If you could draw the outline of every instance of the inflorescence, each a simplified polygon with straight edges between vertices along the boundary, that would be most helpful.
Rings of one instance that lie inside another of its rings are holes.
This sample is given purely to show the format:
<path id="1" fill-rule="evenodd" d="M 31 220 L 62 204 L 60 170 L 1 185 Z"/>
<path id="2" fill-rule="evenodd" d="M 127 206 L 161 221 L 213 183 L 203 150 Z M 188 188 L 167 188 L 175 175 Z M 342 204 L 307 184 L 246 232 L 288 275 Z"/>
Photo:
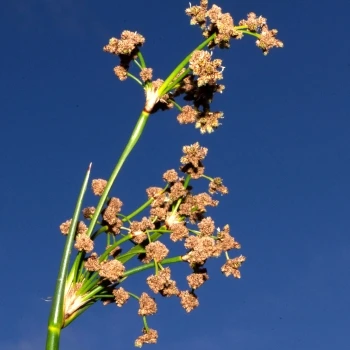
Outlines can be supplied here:
<path id="1" fill-rule="evenodd" d="M 213 197 L 218 193 L 227 195 L 228 191 L 221 178 L 206 175 L 203 163 L 208 150 L 197 142 L 191 145 L 184 146 L 180 169 L 181 175 L 174 168 L 163 173 L 164 187 L 150 187 L 146 191 L 149 200 L 129 215 L 122 214 L 123 202 L 117 197 L 108 197 L 100 213 L 93 206 L 83 209 L 83 216 L 87 221 L 98 214 L 98 228 L 93 232 L 89 230 L 84 221 L 79 222 L 75 234 L 75 246 L 79 253 L 74 265 L 75 277 L 70 279 L 67 284 L 64 304 L 65 316 L 65 325 L 69 324 L 81 310 L 100 300 L 106 305 L 113 302 L 120 308 L 131 298 L 138 299 L 139 307 L 138 314 L 143 320 L 143 334 L 134 342 L 139 348 L 145 343 L 156 343 L 158 336 L 157 331 L 148 327 L 146 317 L 157 313 L 157 305 L 150 292 L 166 297 L 178 297 L 183 308 L 189 313 L 199 305 L 196 291 L 210 278 L 205 265 L 208 259 L 224 256 L 226 260 L 220 271 L 226 276 L 241 277 L 239 269 L 246 258 L 242 255 L 231 258 L 228 251 L 242 248 L 231 234 L 229 224 L 219 229 L 212 218 L 207 215 L 208 208 L 217 206 L 219 201 Z M 153 69 L 147 67 L 140 50 L 146 39 L 139 32 L 123 31 L 120 39 L 112 38 L 103 50 L 119 57 L 120 63 L 114 70 L 115 75 L 122 81 L 130 77 L 142 86 L 147 97 L 143 113 L 149 114 L 175 107 L 180 111 L 177 118 L 180 124 L 193 124 L 203 133 L 211 133 L 221 125 L 223 111 L 211 111 L 211 104 L 215 93 L 222 93 L 225 87 L 217 82 L 223 79 L 224 66 L 221 59 L 213 58 L 213 48 L 229 48 L 231 39 L 241 39 L 245 35 L 256 36 L 256 44 L 266 55 L 272 47 L 283 47 L 283 43 L 276 38 L 277 30 L 268 30 L 266 18 L 251 13 L 235 27 L 231 14 L 222 12 L 221 8 L 215 5 L 208 9 L 208 1 L 201 0 L 199 6 L 190 6 L 185 13 L 191 17 L 190 23 L 201 28 L 205 41 L 183 60 L 165 80 L 159 79 L 153 80 Z M 150 269 L 155 271 L 144 280 L 150 289 L 137 296 L 120 285 L 132 275 Z M 187 263 L 192 271 L 187 277 L 188 290 L 180 290 L 177 283 L 172 277 L 172 270 L 168 265 L 181 262 Z M 95 250 L 95 239 L 102 234 L 107 234 L 107 249 L 100 256 Z M 106 180 L 96 179 L 92 181 L 92 192 L 97 196 L 102 196 L 107 184 Z M 195 194 L 191 182 L 200 179 L 209 180 L 207 192 Z M 173 249 L 173 244 L 183 244 L 183 254 L 169 257 Z M 129 72 L 132 61 L 140 68 L 139 78 Z M 127 262 L 135 257 L 139 259 L 141 265 L 127 269 Z M 60 226 L 61 232 L 67 234 L 72 221 L 68 220 Z M 182 107 L 175 101 L 180 95 L 187 103 Z M 167 246 L 161 239 L 166 235 L 170 237 Z M 144 216 L 145 209 L 149 209 L 148 215 Z"/>

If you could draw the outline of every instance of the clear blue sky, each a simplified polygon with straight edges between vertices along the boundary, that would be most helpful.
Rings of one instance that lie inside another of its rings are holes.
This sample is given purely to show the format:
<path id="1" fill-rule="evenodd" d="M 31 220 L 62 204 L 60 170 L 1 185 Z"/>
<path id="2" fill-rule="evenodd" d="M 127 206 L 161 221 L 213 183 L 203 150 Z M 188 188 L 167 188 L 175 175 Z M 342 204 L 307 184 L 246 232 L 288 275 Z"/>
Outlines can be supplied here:
<path id="1" fill-rule="evenodd" d="M 226 91 L 216 99 L 216 106 L 225 112 L 224 125 L 213 134 L 203 136 L 191 126 L 178 126 L 175 112 L 159 113 L 152 116 L 145 133 L 119 177 L 114 192 L 130 208 L 143 201 L 146 186 L 161 184 L 161 175 L 167 169 L 177 167 L 182 145 L 198 141 L 209 149 L 206 167 L 211 173 L 222 177 L 230 190 L 229 196 L 223 197 L 214 217 L 218 225 L 230 224 L 233 234 L 242 243 L 242 252 L 248 258 L 243 268 L 241 280 L 227 279 L 217 270 L 221 264 L 211 264 L 211 278 L 199 291 L 200 308 L 187 315 L 176 300 L 160 300 L 160 313 L 150 318 L 150 325 L 159 331 L 159 343 L 149 349 L 170 349 L 311 350 L 350 349 L 350 274 L 350 177 L 349 108 L 350 52 L 347 38 L 350 3 L 341 0 L 316 2 L 309 0 L 281 1 L 237 1 L 221 0 L 215 3 L 239 20 L 251 11 L 266 16 L 271 27 L 279 30 L 279 38 L 285 42 L 285 49 L 273 49 L 267 57 L 263 56 L 250 37 L 232 43 L 232 49 L 222 52 Z M 44 348 L 46 326 L 50 305 L 42 299 L 52 295 L 64 240 L 58 229 L 59 224 L 71 216 L 83 175 L 89 162 L 93 162 L 93 178 L 107 177 L 123 147 L 143 105 L 143 92 L 130 80 L 120 83 L 111 71 L 118 61 L 101 50 L 111 36 L 118 36 L 125 29 L 139 32 L 147 38 L 143 52 L 156 77 L 165 77 L 178 62 L 202 40 L 199 28 L 189 26 L 189 18 L 183 13 L 189 1 L 88 1 L 18 0 L 1 2 L 0 10 L 1 50 L 0 69 L 1 235 L 3 273 L 0 295 L 0 348 L 6 350 L 35 350 Z M 142 325 L 136 313 L 137 305 L 131 303 L 124 308 L 96 306 L 63 332 L 62 349 L 94 348 L 131 349 Z M 145 275 L 129 285 L 140 290 Z M 94 197 L 89 194 L 87 205 L 94 205 Z"/>

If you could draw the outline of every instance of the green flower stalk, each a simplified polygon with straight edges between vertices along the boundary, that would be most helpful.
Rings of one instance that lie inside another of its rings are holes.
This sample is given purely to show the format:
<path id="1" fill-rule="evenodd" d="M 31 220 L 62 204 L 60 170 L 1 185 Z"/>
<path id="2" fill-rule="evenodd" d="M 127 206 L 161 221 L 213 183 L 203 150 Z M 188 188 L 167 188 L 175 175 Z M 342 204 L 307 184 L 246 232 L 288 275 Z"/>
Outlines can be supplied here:
<path id="1" fill-rule="evenodd" d="M 224 86 L 217 83 L 223 78 L 222 60 L 211 56 L 214 49 L 229 48 L 232 40 L 248 35 L 256 37 L 256 44 L 266 55 L 272 47 L 283 47 L 282 42 L 276 39 L 277 30 L 269 30 L 265 18 L 251 13 L 236 26 L 230 14 L 221 12 L 221 8 L 215 5 L 208 9 L 208 1 L 201 0 L 199 6 L 190 6 L 185 13 L 191 17 L 191 25 L 199 25 L 205 39 L 176 66 L 165 80 L 153 80 L 153 69 L 148 67 L 140 50 L 146 39 L 140 34 L 124 30 L 120 39 L 112 38 L 103 50 L 119 57 L 120 63 L 113 71 L 121 81 L 131 78 L 145 90 L 145 103 L 131 135 L 108 180 L 92 179 L 92 191 L 99 199 L 96 206 L 83 209 L 83 220 L 78 222 L 90 172 L 89 168 L 84 180 L 72 219 L 62 224 L 59 230 L 68 237 L 64 249 L 48 324 L 46 350 L 58 350 L 61 330 L 69 325 L 99 300 L 105 305 L 114 303 L 120 308 L 131 298 L 139 303 L 138 315 L 142 317 L 143 328 L 142 333 L 135 341 L 136 347 L 157 342 L 158 332 L 148 326 L 147 318 L 157 312 L 157 303 L 146 291 L 139 296 L 126 289 L 125 281 L 135 275 L 151 270 L 152 274 L 145 279 L 145 283 L 152 292 L 164 297 L 178 297 L 182 306 L 188 313 L 200 305 L 196 291 L 209 278 L 205 264 L 208 259 L 223 256 L 225 261 L 220 271 L 225 275 L 240 278 L 240 268 L 245 259 L 243 255 L 231 258 L 228 252 L 240 248 L 240 244 L 231 236 L 229 224 L 219 229 L 211 217 L 207 216 L 207 207 L 217 207 L 219 201 L 213 197 L 218 193 L 227 195 L 228 191 L 221 178 L 207 175 L 203 164 L 208 152 L 207 148 L 200 146 L 199 142 L 184 146 L 179 169 L 183 176 L 174 169 L 167 170 L 162 177 L 165 184 L 160 187 L 151 187 L 146 190 L 148 199 L 129 214 L 122 212 L 123 202 L 111 194 L 112 188 L 122 167 L 141 137 L 151 114 L 176 107 L 179 111 L 177 118 L 180 124 L 193 124 L 203 133 L 211 133 L 220 126 L 223 112 L 211 110 L 211 103 L 216 93 L 222 93 Z M 187 277 L 188 290 L 179 290 L 176 281 L 171 278 L 171 266 L 177 263 L 187 263 L 193 272 Z M 184 250 L 182 255 L 171 255 L 171 246 L 162 243 L 163 236 L 168 236 L 174 245 L 182 243 Z M 193 183 L 198 180 L 208 181 L 208 191 L 195 194 Z M 106 249 L 99 254 L 95 251 L 95 241 L 103 236 L 106 240 Z M 132 62 L 139 71 L 139 77 L 129 71 Z M 77 252 L 69 267 L 73 245 Z M 138 265 L 131 268 L 127 265 L 131 260 L 138 261 Z M 186 102 L 186 106 L 179 102 L 180 95 Z"/>

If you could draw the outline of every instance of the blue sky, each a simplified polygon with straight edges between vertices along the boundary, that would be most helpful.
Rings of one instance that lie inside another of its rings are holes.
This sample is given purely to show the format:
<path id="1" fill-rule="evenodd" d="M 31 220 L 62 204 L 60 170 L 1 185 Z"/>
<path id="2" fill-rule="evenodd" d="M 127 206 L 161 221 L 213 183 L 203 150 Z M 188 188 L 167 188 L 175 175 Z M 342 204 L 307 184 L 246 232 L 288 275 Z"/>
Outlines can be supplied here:
<path id="1" fill-rule="evenodd" d="M 160 300 L 159 314 L 150 318 L 150 326 L 159 330 L 159 344 L 147 347 L 155 349 L 208 349 L 273 350 L 346 349 L 350 347 L 348 328 L 350 321 L 350 235 L 350 208 L 349 77 L 350 70 L 349 45 L 346 38 L 349 4 L 344 1 L 288 1 L 221 1 L 215 2 L 238 21 L 252 11 L 267 17 L 271 28 L 277 28 L 286 48 L 272 50 L 268 57 L 263 56 L 250 37 L 233 43 L 230 50 L 215 53 L 223 58 L 225 92 L 215 100 L 215 106 L 226 113 L 223 125 L 212 135 L 201 135 L 191 126 L 178 126 L 175 112 L 158 113 L 151 117 L 146 131 L 120 175 L 113 191 L 131 209 L 145 199 L 145 187 L 162 185 L 161 176 L 166 169 L 177 168 L 182 146 L 198 141 L 210 150 L 205 164 L 210 173 L 223 178 L 230 191 L 229 196 L 223 197 L 213 216 L 218 226 L 229 223 L 247 258 L 240 280 L 227 279 L 219 273 L 220 262 L 209 265 L 210 280 L 198 291 L 201 307 L 187 315 L 176 300 Z M 123 29 L 141 32 L 146 38 L 143 53 L 156 78 L 164 78 L 181 59 L 202 40 L 199 28 L 189 26 L 189 19 L 184 13 L 188 1 L 128 1 L 43 1 L 2 2 L 0 14 L 1 43 L 2 47 L 0 82 L 0 143 L 2 172 L 1 228 L 3 263 L 2 288 L 0 292 L 0 312 L 3 318 L 0 329 L 0 349 L 27 350 L 44 348 L 46 326 L 50 305 L 42 299 L 52 295 L 64 240 L 58 229 L 59 224 L 70 217 L 86 167 L 93 161 L 92 178 L 107 178 L 124 145 L 143 106 L 143 92 L 130 80 L 120 83 L 111 71 L 117 63 L 114 57 L 101 51 L 112 35 L 118 37 Z M 62 332 L 62 349 L 105 347 L 131 349 L 142 327 L 135 303 L 123 308 L 96 306 Z M 130 288 L 142 289 L 143 275 L 130 281 Z M 95 198 L 89 194 L 85 205 L 94 205 Z"/>

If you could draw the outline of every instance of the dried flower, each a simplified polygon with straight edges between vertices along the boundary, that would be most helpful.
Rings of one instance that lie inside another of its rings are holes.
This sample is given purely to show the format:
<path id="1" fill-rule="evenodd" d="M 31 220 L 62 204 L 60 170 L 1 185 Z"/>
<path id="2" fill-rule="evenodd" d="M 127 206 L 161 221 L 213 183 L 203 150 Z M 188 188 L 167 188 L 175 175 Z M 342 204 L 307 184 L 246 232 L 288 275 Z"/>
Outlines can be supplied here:
<path id="1" fill-rule="evenodd" d="M 145 217 L 143 217 L 141 221 L 142 222 L 134 221 L 130 224 L 130 232 L 133 236 L 133 238 L 134 242 L 138 243 L 138 244 L 143 242 L 143 241 L 147 239 L 147 235 L 145 231 L 148 229 L 154 229 L 154 225 L 151 221 L 151 220 Z"/>
<path id="2" fill-rule="evenodd" d="M 240 256 L 233 259 L 227 260 L 225 264 L 222 266 L 221 270 L 227 278 L 229 275 L 233 275 L 236 278 L 240 278 L 241 276 L 239 269 L 238 271 L 239 268 L 246 259 L 243 255 Z"/>
<path id="3" fill-rule="evenodd" d="M 210 194 L 214 194 L 218 192 L 222 194 L 226 194 L 228 193 L 228 189 L 227 187 L 223 185 L 223 182 L 221 178 L 217 177 L 211 180 L 209 184 L 209 192 Z"/>
<path id="4" fill-rule="evenodd" d="M 122 203 L 120 199 L 113 197 L 109 200 L 107 207 L 104 209 L 103 214 L 103 218 L 108 224 L 112 226 L 116 224 L 118 220 L 117 215 L 120 211 L 123 203 Z"/>
<path id="5" fill-rule="evenodd" d="M 120 307 L 124 305 L 130 297 L 129 293 L 125 291 L 125 289 L 121 287 L 117 289 L 115 289 L 113 290 L 113 294 L 115 297 L 115 301 L 118 307 Z"/>
<path id="6" fill-rule="evenodd" d="M 143 344 L 154 344 L 156 343 L 158 338 L 158 334 L 156 330 L 151 329 L 145 330 L 147 329 L 143 329 L 143 332 L 144 334 L 137 338 L 135 342 L 135 347 L 137 347 L 141 348 Z"/>
<path id="7" fill-rule="evenodd" d="M 224 69 L 221 65 L 223 60 L 217 59 L 211 60 L 212 56 L 208 51 L 198 50 L 193 52 L 192 56 L 189 62 L 189 68 L 192 69 L 194 75 L 198 76 L 198 85 L 199 87 L 207 84 L 212 85 L 216 84 L 217 80 L 223 79 L 222 73 Z"/>
<path id="8" fill-rule="evenodd" d="M 182 182 L 178 181 L 173 184 L 170 189 L 170 193 L 169 196 L 172 201 L 174 201 L 182 197 L 185 197 L 187 193 L 187 189 L 184 186 Z"/>
<path id="9" fill-rule="evenodd" d="M 232 249 L 240 249 L 241 245 L 230 235 L 230 229 L 229 225 L 225 225 L 223 230 L 218 232 L 218 237 L 217 244 L 223 252 L 224 251 L 228 251 Z"/>
<path id="10" fill-rule="evenodd" d="M 189 233 L 188 229 L 185 225 L 185 223 L 176 223 L 172 225 L 171 224 L 170 228 L 172 231 L 171 236 L 170 234 L 170 239 L 175 242 L 183 239 L 184 238 L 188 237 Z"/>
<path id="11" fill-rule="evenodd" d="M 261 48 L 265 56 L 266 55 L 267 55 L 270 49 L 274 47 L 278 47 L 282 48 L 284 46 L 282 41 L 276 39 L 276 34 L 279 32 L 275 29 L 269 30 L 267 25 L 263 25 L 259 39 L 256 41 L 256 45 L 260 48 Z"/>
<path id="12" fill-rule="evenodd" d="M 84 263 L 84 266 L 87 271 L 98 271 L 100 268 L 100 264 L 99 259 L 97 253 L 92 253 L 86 260 Z"/>
<path id="13" fill-rule="evenodd" d="M 154 242 L 152 242 L 147 245 L 145 249 L 146 251 L 146 256 L 143 260 L 144 263 L 148 263 L 153 260 L 156 262 L 160 262 L 164 259 L 165 259 L 169 252 L 168 248 L 162 243 L 158 241 Z"/>
<path id="14" fill-rule="evenodd" d="M 119 280 L 123 275 L 125 270 L 125 268 L 121 262 L 117 260 L 109 260 L 101 262 L 99 273 L 100 276 L 105 278 L 111 281 L 111 282 Z"/>
<path id="15" fill-rule="evenodd" d="M 185 247 L 190 250 L 188 253 L 182 256 L 182 260 L 188 262 L 192 265 L 196 264 L 200 265 L 204 264 L 206 260 L 214 254 L 216 250 L 215 241 L 213 238 L 205 236 L 203 237 L 191 236 L 186 239 L 185 243 Z"/>
<path id="16" fill-rule="evenodd" d="M 190 288 L 195 289 L 199 288 L 209 277 L 207 273 L 203 272 L 205 273 L 192 273 L 191 275 L 187 276 L 187 280 Z"/>
<path id="17" fill-rule="evenodd" d="M 168 182 L 171 183 L 173 183 L 177 181 L 178 180 L 178 176 L 177 172 L 173 169 L 166 171 L 163 175 L 163 179 Z"/>
<path id="18" fill-rule="evenodd" d="M 208 217 L 203 219 L 198 223 L 198 227 L 200 231 L 203 236 L 210 236 L 214 233 L 215 229 L 215 224 L 211 217 Z"/>
<path id="19" fill-rule="evenodd" d="M 141 80 L 144 82 L 151 80 L 152 80 L 152 76 L 153 70 L 152 68 L 143 68 L 140 73 Z"/>
<path id="20" fill-rule="evenodd" d="M 62 234 L 67 235 L 69 232 L 70 227 L 71 223 L 72 220 L 70 219 L 60 225 L 60 230 Z M 86 233 L 87 229 L 87 227 L 83 221 L 79 221 L 77 227 L 76 232 L 77 234 L 81 234 Z"/>
<path id="21" fill-rule="evenodd" d="M 88 208 L 84 208 L 82 212 L 84 217 L 84 218 L 88 219 L 92 218 L 91 217 L 95 212 L 95 207 L 86 207 Z"/>
<path id="22" fill-rule="evenodd" d="M 141 316 L 147 316 L 155 314 L 157 311 L 157 304 L 156 304 L 154 299 L 150 297 L 147 293 L 142 293 L 142 294 L 139 300 L 140 308 L 139 306 L 138 314 Z"/>
<path id="23" fill-rule="evenodd" d="M 124 30 L 121 35 L 121 39 L 111 38 L 108 45 L 104 46 L 103 50 L 106 52 L 118 55 L 130 55 L 137 47 L 141 46 L 145 42 L 145 38 L 141 35 L 135 32 Z"/>
<path id="24" fill-rule="evenodd" d="M 194 309 L 199 306 L 199 302 L 197 297 L 193 292 L 185 291 L 181 291 L 179 295 L 181 302 L 182 307 L 188 312 L 192 311 Z"/>
<path id="25" fill-rule="evenodd" d="M 77 250 L 81 251 L 90 252 L 94 249 L 94 243 L 92 239 L 84 233 L 78 233 L 76 237 L 76 241 L 74 246 Z"/>
<path id="26" fill-rule="evenodd" d="M 177 287 L 176 286 L 176 282 L 170 279 L 171 269 L 168 267 L 164 269 L 159 271 L 159 272 L 156 276 L 152 275 L 147 278 L 147 283 L 150 288 L 154 293 L 158 293 L 159 292 L 164 296 L 178 295 L 179 291 Z"/>
<path id="27" fill-rule="evenodd" d="M 95 179 L 93 180 L 92 181 L 92 190 L 95 195 L 100 196 L 101 196 L 104 191 L 105 188 L 107 184 L 107 181 L 103 179 Z"/>

